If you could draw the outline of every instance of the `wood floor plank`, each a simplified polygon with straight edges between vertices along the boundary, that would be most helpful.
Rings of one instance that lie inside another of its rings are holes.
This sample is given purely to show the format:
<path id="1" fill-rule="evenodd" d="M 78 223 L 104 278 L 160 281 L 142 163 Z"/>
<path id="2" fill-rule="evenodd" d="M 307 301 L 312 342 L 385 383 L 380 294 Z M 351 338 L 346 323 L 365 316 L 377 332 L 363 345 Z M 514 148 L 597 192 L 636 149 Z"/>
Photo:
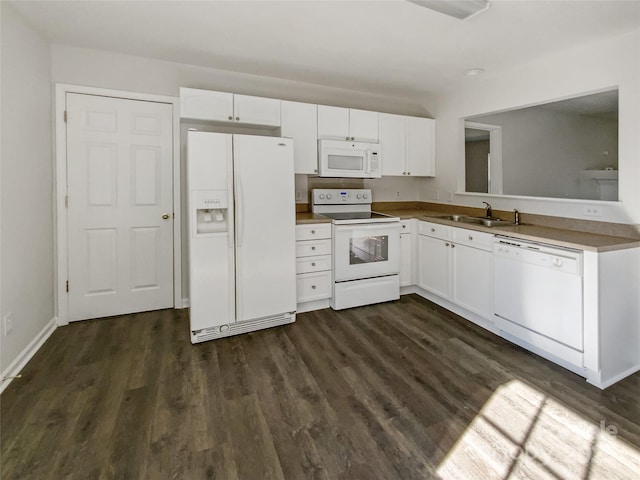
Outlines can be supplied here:
<path id="1" fill-rule="evenodd" d="M 281 479 L 332 479 L 351 480 L 519 478 L 601 478 L 636 479 L 640 464 L 640 373 L 602 391 L 586 383 L 584 379 L 514 345 L 414 294 L 395 301 L 336 312 L 329 309 L 300 314 L 294 324 L 196 345 L 190 343 L 187 311 L 165 310 L 76 323 L 56 330 L 23 370 L 24 379 L 14 381 L 0 397 L 0 472 L 2 479 L 222 479 L 226 480 Z"/>

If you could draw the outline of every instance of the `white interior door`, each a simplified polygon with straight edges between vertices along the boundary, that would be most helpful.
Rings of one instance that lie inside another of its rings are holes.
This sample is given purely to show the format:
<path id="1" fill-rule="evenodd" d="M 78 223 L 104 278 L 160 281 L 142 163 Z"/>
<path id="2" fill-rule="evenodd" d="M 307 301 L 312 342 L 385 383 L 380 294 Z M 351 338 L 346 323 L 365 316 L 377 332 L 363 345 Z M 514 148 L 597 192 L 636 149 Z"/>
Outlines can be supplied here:
<path id="1" fill-rule="evenodd" d="M 66 97 L 67 123 L 68 253 L 68 308 L 70 321 L 173 307 L 173 277 L 172 106 L 167 104 L 82 94 L 68 93 Z"/>

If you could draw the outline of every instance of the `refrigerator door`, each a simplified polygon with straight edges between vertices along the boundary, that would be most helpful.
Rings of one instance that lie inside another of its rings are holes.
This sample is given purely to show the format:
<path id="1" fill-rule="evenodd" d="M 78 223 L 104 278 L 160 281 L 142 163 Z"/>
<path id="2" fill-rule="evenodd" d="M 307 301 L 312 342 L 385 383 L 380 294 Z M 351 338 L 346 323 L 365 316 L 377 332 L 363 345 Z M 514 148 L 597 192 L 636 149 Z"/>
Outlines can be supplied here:
<path id="1" fill-rule="evenodd" d="M 284 138 L 243 135 L 233 135 L 236 211 L 236 296 L 237 320 L 242 321 L 279 315 L 296 311 L 295 216 L 295 197 L 293 151 L 293 140 Z"/>
<path id="2" fill-rule="evenodd" d="M 190 318 L 192 341 L 196 341 L 193 332 L 235 322 L 234 267 L 233 180 L 232 136 L 228 134 L 201 132 L 189 132 L 187 148 L 187 180 L 188 186 Z"/>

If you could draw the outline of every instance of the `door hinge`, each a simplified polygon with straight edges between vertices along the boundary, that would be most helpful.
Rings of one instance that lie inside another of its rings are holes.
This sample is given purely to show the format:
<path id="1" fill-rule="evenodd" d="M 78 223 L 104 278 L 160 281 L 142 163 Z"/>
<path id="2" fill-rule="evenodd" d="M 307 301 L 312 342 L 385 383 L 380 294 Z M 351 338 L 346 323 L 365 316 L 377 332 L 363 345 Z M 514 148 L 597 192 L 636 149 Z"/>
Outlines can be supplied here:
<path id="1" fill-rule="evenodd" d="M 66 284 L 66 292 L 69 292 L 69 282 L 67 279 Z"/>
<path id="2" fill-rule="evenodd" d="M 69 197 L 67 196 L 65 196 L 65 201 L 64 199 L 65 207 L 66 208 L 68 208 L 69 204 Z"/>
<path id="3" fill-rule="evenodd" d="M 68 115 L 67 116 L 67 112 L 65 109 L 64 114 L 64 122 L 67 123 Z"/>

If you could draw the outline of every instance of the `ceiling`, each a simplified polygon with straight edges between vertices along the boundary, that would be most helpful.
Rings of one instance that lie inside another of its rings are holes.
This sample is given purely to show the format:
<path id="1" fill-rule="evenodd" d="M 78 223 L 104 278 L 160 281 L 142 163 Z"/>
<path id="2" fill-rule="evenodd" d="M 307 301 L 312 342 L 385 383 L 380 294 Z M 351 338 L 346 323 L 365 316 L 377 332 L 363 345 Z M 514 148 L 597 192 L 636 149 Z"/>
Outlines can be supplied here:
<path id="1" fill-rule="evenodd" d="M 553 1 L 535 0 L 493 0 L 488 10 L 466 20 L 458 20 L 404 0 L 176 1 L 61 1 L 12 1 L 15 8 L 38 30 L 53 43 L 105 50 L 183 63 L 299 81 L 386 95 L 410 98 L 452 90 L 474 79 L 463 74 L 468 68 L 481 67 L 489 75 L 552 53 L 640 27 L 640 0 Z"/>

